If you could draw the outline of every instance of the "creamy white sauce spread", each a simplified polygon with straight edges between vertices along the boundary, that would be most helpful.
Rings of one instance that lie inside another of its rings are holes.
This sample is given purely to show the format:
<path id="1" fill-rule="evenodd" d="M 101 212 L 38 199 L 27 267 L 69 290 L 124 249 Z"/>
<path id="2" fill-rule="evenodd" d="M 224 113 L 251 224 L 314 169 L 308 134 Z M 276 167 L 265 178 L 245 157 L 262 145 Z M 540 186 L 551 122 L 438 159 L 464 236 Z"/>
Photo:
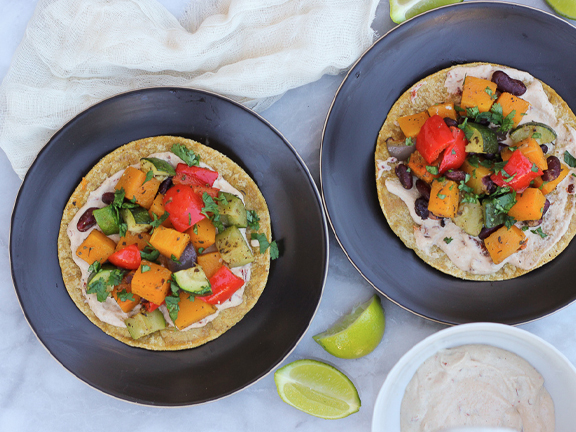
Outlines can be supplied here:
<path id="1" fill-rule="evenodd" d="M 86 204 L 78 211 L 68 226 L 67 233 L 70 240 L 73 260 L 80 269 L 82 274 L 81 279 L 82 288 L 86 301 L 91 309 L 100 320 L 114 326 L 121 327 L 126 327 L 124 320 L 129 317 L 136 314 L 142 306 L 137 306 L 128 313 L 124 313 L 114 298 L 108 297 L 105 302 L 98 302 L 96 294 L 86 294 L 86 288 L 89 275 L 88 269 L 90 265 L 77 256 L 75 252 L 93 229 L 99 229 L 97 225 L 84 232 L 78 231 L 77 226 L 78 220 L 88 208 L 93 207 L 100 208 L 106 206 L 102 201 L 102 195 L 107 192 L 115 192 L 114 187 L 125 170 L 121 170 L 107 179 L 94 191 L 89 194 Z M 240 305 L 243 300 L 244 286 L 234 293 L 231 298 L 220 304 L 216 304 L 217 312 L 183 329 L 184 332 L 189 329 L 202 327 L 216 318 L 222 310 Z M 226 192 L 236 195 L 244 202 L 243 195 L 219 174 L 213 185 L 214 188 L 218 188 L 222 192 Z M 182 159 L 170 152 L 164 152 L 148 155 L 168 162 L 175 167 L 179 163 L 184 163 Z M 245 284 L 250 280 L 251 272 L 251 263 L 241 267 L 231 268 L 231 272 L 245 280 Z M 166 307 L 162 304 L 159 308 L 165 317 L 168 326 L 174 326 Z M 107 236 L 117 243 L 120 239 L 119 235 Z M 200 166 L 204 168 L 213 169 L 201 161 Z M 246 229 L 239 229 L 246 240 Z M 140 163 L 131 166 L 140 169 Z"/>
<path id="2" fill-rule="evenodd" d="M 398 179 L 387 179 L 385 183 L 387 190 L 402 199 L 407 206 L 415 223 L 420 225 L 413 230 L 417 247 L 432 257 L 438 257 L 432 246 L 440 248 L 459 269 L 474 274 L 491 274 L 496 272 L 507 263 L 525 270 L 533 269 L 545 253 L 556 244 L 569 228 L 571 218 L 575 210 L 574 202 L 565 210 L 568 198 L 570 185 L 575 188 L 573 174 L 576 170 L 572 168 L 567 177 L 560 182 L 555 190 L 546 195 L 551 204 L 540 226 L 542 231 L 546 234 L 545 238 L 531 232 L 534 228 L 525 231 L 527 242 L 526 248 L 513 254 L 498 265 L 494 264 L 479 239 L 466 233 L 449 219 L 444 219 L 445 226 L 434 220 L 429 219 L 423 220 L 414 212 L 414 202 L 420 195 L 414 186 L 409 192 L 402 187 Z M 562 161 L 565 150 L 576 156 L 576 131 L 556 118 L 553 107 L 546 95 L 540 82 L 528 73 L 509 68 L 494 67 L 490 65 L 483 65 L 472 67 L 457 67 L 448 72 L 445 85 L 450 94 L 460 94 L 465 76 L 467 75 L 490 80 L 493 72 L 500 69 L 512 78 L 522 80 L 528 89 L 521 98 L 531 103 L 528 112 L 519 123 L 540 122 L 554 128 L 558 138 L 545 156 L 555 155 Z M 453 239 L 449 244 L 443 240 L 448 237 Z M 522 227 L 523 223 L 517 223 L 517 227 Z"/>
<path id="3" fill-rule="evenodd" d="M 472 426 L 493 427 L 504 427 L 523 432 L 553 432 L 555 427 L 554 405 L 552 399 L 544 386 L 544 379 L 527 361 L 515 354 L 502 349 L 486 345 L 466 345 L 440 351 L 423 363 L 416 372 L 406 389 L 401 406 L 401 432 L 438 432 L 450 427 Z"/>
<path id="4" fill-rule="evenodd" d="M 391 163 L 395 163 L 399 160 L 395 157 L 391 157 L 384 161 L 382 160 L 377 160 L 377 164 L 378 172 L 377 179 L 380 179 L 382 175 L 385 171 L 389 171 L 393 169 L 390 165 Z"/>

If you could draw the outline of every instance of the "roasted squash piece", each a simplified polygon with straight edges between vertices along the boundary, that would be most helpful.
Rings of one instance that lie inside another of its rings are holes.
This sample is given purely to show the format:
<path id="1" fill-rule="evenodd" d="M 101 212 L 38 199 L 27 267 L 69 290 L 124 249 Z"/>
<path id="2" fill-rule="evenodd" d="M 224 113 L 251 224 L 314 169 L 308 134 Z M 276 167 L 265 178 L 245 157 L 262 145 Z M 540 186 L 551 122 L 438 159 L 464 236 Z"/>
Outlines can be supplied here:
<path id="1" fill-rule="evenodd" d="M 493 95 L 496 95 L 497 84 L 491 81 L 471 76 L 466 76 L 464 83 L 462 92 L 461 107 L 465 109 L 468 108 L 478 107 L 480 112 L 486 112 L 490 110 L 494 102 Z"/>
<path id="2" fill-rule="evenodd" d="M 436 180 L 432 183 L 428 210 L 438 217 L 454 218 L 456 216 L 459 205 L 459 193 L 458 184 L 451 180 L 440 181 Z"/>
<path id="3" fill-rule="evenodd" d="M 140 187 L 144 182 L 146 178 L 146 174 L 140 170 L 136 168 L 130 166 L 126 168 L 126 169 L 115 186 L 116 190 L 124 189 L 125 193 L 125 198 L 131 200 L 137 192 Z"/>
<path id="4" fill-rule="evenodd" d="M 141 265 L 135 273 L 131 283 L 132 293 L 137 295 L 155 304 L 159 305 L 163 303 L 167 295 L 170 291 L 170 278 L 172 273 L 166 268 L 152 262 L 142 260 Z"/>
<path id="5" fill-rule="evenodd" d="M 514 127 L 516 127 L 522 119 L 527 112 L 530 105 L 528 102 L 510 93 L 505 92 L 500 95 L 496 101 L 496 103 L 501 105 L 502 109 L 503 116 L 506 117 L 514 111 L 515 113 L 513 119 L 514 123 Z"/>
<path id="6" fill-rule="evenodd" d="M 431 106 L 428 111 L 429 116 L 438 115 L 444 118 L 450 118 L 456 121 L 457 117 L 457 113 L 455 110 L 453 103 L 442 103 Z"/>
<path id="7" fill-rule="evenodd" d="M 537 188 L 528 188 L 522 193 L 516 194 L 516 204 L 509 210 L 508 215 L 514 217 L 517 221 L 539 220 L 542 216 L 544 205 L 546 199 L 543 193 Z"/>
<path id="8" fill-rule="evenodd" d="M 466 159 L 464 163 L 459 169 L 470 175 L 470 179 L 466 182 L 466 185 L 473 189 L 474 194 L 480 195 L 483 194 L 487 194 L 489 191 L 487 185 L 482 182 L 482 178 L 491 175 L 495 172 L 491 168 L 481 165 L 482 160 L 481 159 L 473 165 L 472 164 L 469 159 Z"/>
<path id="9" fill-rule="evenodd" d="M 213 305 L 207 303 L 197 297 L 190 298 L 190 294 L 183 291 L 181 291 L 179 295 L 180 296 L 178 316 L 174 323 L 179 330 L 183 329 L 196 322 L 216 312 L 217 308 Z"/>
<path id="10" fill-rule="evenodd" d="M 513 225 L 509 230 L 505 225 L 493 233 L 484 240 L 485 246 L 495 264 L 499 264 L 508 257 L 522 248 L 526 242 L 526 237 L 522 230 Z"/>
<path id="11" fill-rule="evenodd" d="M 534 178 L 534 186 L 542 191 L 544 195 L 546 195 L 554 190 L 561 181 L 568 175 L 570 171 L 568 167 L 563 164 L 562 165 L 561 171 L 559 175 L 554 181 L 544 182 L 541 177 Z"/>
<path id="12" fill-rule="evenodd" d="M 118 285 L 113 289 L 112 293 L 113 297 L 117 302 L 121 309 L 126 313 L 132 310 L 135 306 L 139 304 L 141 299 L 138 295 L 132 293 L 130 281 L 131 281 L 135 272 L 131 271 L 124 276 L 122 283 Z M 120 293 L 124 294 L 132 294 L 132 299 L 120 299 L 119 295 Z"/>
<path id="13" fill-rule="evenodd" d="M 190 237 L 190 239 L 196 249 L 202 248 L 205 249 L 209 247 L 215 243 L 216 233 L 216 229 L 214 225 L 210 219 L 206 218 L 198 222 L 192 227 L 185 231 Z"/>
<path id="14" fill-rule="evenodd" d="M 151 206 L 154 200 L 159 188 L 161 182 L 155 178 L 151 178 L 151 179 L 142 184 L 136 191 L 134 194 L 135 200 L 136 198 L 136 203 L 148 210 Z"/>
<path id="15" fill-rule="evenodd" d="M 77 256 L 84 260 L 89 264 L 99 261 L 101 263 L 105 262 L 112 253 L 114 253 L 116 246 L 115 242 L 100 231 L 93 229 L 83 243 L 78 248 L 76 252 Z"/>
<path id="16" fill-rule="evenodd" d="M 425 111 L 416 114 L 400 117 L 398 119 L 398 123 L 402 131 L 406 137 L 415 137 L 419 132 L 422 126 L 426 121 L 429 117 L 429 113 Z"/>
<path id="17" fill-rule="evenodd" d="M 150 218 L 154 219 L 155 214 L 158 219 L 164 215 L 165 211 L 164 202 L 163 204 L 164 194 L 157 194 L 149 209 Z M 161 225 L 168 228 L 174 228 L 168 217 L 163 221 Z"/>
<path id="18" fill-rule="evenodd" d="M 158 226 L 154 231 L 150 239 L 150 244 L 155 248 L 163 255 L 167 257 L 171 257 L 173 256 L 178 260 L 186 247 L 190 241 L 190 237 L 188 234 L 180 232 L 170 228 L 166 228 L 162 226 Z"/>
<path id="19" fill-rule="evenodd" d="M 523 154 L 541 170 L 543 171 L 549 168 L 548 166 L 545 154 L 543 152 L 540 146 L 535 139 L 531 138 L 527 138 L 517 143 L 509 148 L 504 149 L 501 153 L 502 161 L 508 161 L 512 155 L 513 151 L 516 149 L 520 150 Z"/>
<path id="20" fill-rule="evenodd" d="M 137 245 L 139 250 L 143 250 L 147 245 L 150 240 L 150 234 L 144 232 L 142 233 L 133 233 L 127 230 L 125 236 L 121 237 L 116 247 L 115 252 L 133 244 Z"/>
<path id="21" fill-rule="evenodd" d="M 197 260 L 198 263 L 202 268 L 207 278 L 210 279 L 223 264 L 224 266 L 224 262 L 219 252 L 218 251 L 214 252 L 198 255 Z"/>
<path id="22" fill-rule="evenodd" d="M 440 174 L 433 174 L 425 168 L 428 166 L 431 168 L 438 168 L 439 162 L 441 161 L 435 161 L 432 165 L 428 165 L 426 161 L 422 155 L 416 150 L 409 157 L 408 166 L 412 173 L 425 182 L 430 183 L 436 178 L 440 177 Z"/>

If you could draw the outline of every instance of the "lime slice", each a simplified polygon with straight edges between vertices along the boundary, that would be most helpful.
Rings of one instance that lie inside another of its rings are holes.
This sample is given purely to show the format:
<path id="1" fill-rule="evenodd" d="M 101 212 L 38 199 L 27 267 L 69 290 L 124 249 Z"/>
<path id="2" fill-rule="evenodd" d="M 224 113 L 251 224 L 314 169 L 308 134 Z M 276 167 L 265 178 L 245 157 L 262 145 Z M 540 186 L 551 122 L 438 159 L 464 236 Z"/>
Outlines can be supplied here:
<path id="1" fill-rule="evenodd" d="M 576 1 L 572 0 L 546 0 L 547 3 L 553 8 L 556 13 L 570 19 L 576 19 Z"/>
<path id="2" fill-rule="evenodd" d="M 460 2 L 463 0 L 389 0 L 390 4 L 390 15 L 392 20 L 396 23 L 400 23 L 419 14 L 438 7 Z M 564 0 L 567 3 L 574 0 Z M 558 1 L 563 1 L 561 0 L 555 0 Z"/>
<path id="3" fill-rule="evenodd" d="M 337 419 L 345 417 L 358 411 L 361 406 L 361 402 L 354 384 L 342 372 L 330 365 L 314 360 L 303 359 L 293 362 L 277 370 L 274 375 L 278 393 L 283 401 L 296 408 L 311 415 L 325 419 Z"/>
<path id="4" fill-rule="evenodd" d="M 324 332 L 314 336 L 313 339 L 323 347 L 328 352 L 336 357 L 349 359 L 361 357 L 370 353 L 376 348 L 382 339 L 385 328 L 385 320 L 384 311 L 378 296 L 374 295 L 370 300 L 355 307 L 352 312 L 345 316 L 330 328 Z"/>

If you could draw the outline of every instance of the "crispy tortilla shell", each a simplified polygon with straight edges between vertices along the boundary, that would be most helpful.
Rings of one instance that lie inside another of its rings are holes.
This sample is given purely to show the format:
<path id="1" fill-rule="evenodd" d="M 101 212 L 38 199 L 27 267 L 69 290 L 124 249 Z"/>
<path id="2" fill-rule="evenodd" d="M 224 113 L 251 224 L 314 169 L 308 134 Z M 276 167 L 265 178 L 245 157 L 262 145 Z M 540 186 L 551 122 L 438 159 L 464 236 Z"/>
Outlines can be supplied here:
<path id="1" fill-rule="evenodd" d="M 106 156 L 91 169 L 72 194 L 64 210 L 58 238 L 58 256 L 66 289 L 77 307 L 97 326 L 109 335 L 128 345 L 153 350 L 178 350 L 196 347 L 217 338 L 241 320 L 253 307 L 264 290 L 268 277 L 270 262 L 269 250 L 262 254 L 256 252 L 251 271 L 251 277 L 244 289 L 243 302 L 238 306 L 222 310 L 216 318 L 203 327 L 180 331 L 172 327 L 164 329 L 137 340 L 132 339 L 126 328 L 117 327 L 101 321 L 88 306 L 81 285 L 81 271 L 74 261 L 67 230 L 68 225 L 77 212 L 86 202 L 90 193 L 99 187 L 107 178 L 130 165 L 139 163 L 140 158 L 159 152 L 170 151 L 172 145 L 177 143 L 184 144 L 195 152 L 200 155 L 202 161 L 216 170 L 234 187 L 243 193 L 247 209 L 256 211 L 260 219 L 260 232 L 265 233 L 267 238 L 271 237 L 270 215 L 264 198 L 256 184 L 244 170 L 227 157 L 217 151 L 192 140 L 169 136 L 159 136 L 131 142 L 117 149 Z M 250 239 L 250 228 L 246 234 Z"/>
<path id="2" fill-rule="evenodd" d="M 430 255 L 417 247 L 414 234 L 414 230 L 419 226 L 414 222 L 405 203 L 397 196 L 389 192 L 385 186 L 387 178 L 397 178 L 393 169 L 385 172 L 378 179 L 378 160 L 384 161 L 390 158 L 385 139 L 391 137 L 397 140 L 404 138 L 396 120 L 402 116 L 414 114 L 426 110 L 433 105 L 444 102 L 460 103 L 460 96 L 456 94 L 449 94 L 444 84 L 449 71 L 457 67 L 465 66 L 470 67 L 482 65 L 487 63 L 474 63 L 448 68 L 435 73 L 423 79 L 409 88 L 393 105 L 378 135 L 375 156 L 378 198 L 384 214 L 391 228 L 407 247 L 411 249 L 425 262 L 440 271 L 462 279 L 485 281 L 493 281 L 511 279 L 522 275 L 543 265 L 558 256 L 568 245 L 576 233 L 576 212 L 573 212 L 571 221 L 567 231 L 552 248 L 547 251 L 540 259 L 536 266 L 530 270 L 525 270 L 507 263 L 501 269 L 494 273 L 486 275 L 476 274 L 464 271 L 457 267 L 439 247 L 433 246 Z M 567 125 L 576 129 L 576 117 L 562 98 L 549 86 L 542 82 L 543 89 L 554 108 L 556 117 Z M 566 210 L 572 210 L 576 196 L 571 194 L 566 204 Z M 506 67 L 498 65 L 491 64 L 496 67 Z"/>

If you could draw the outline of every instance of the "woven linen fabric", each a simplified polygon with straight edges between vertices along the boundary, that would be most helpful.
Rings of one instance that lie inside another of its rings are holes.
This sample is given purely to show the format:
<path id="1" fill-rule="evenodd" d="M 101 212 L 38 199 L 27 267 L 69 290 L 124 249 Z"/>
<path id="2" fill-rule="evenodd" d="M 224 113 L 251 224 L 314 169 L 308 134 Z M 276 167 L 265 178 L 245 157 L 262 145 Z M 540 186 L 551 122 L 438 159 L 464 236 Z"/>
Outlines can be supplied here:
<path id="1" fill-rule="evenodd" d="M 375 33 L 370 28 L 379 0 L 192 0 L 180 21 L 154 0 L 40 0 L 0 88 L 0 144 L 18 175 L 22 178 L 40 150 L 55 132 L 78 113 L 100 101 L 125 91 L 158 86 L 177 86 L 209 90 L 232 98 L 257 111 L 263 111 L 288 90 L 317 80 L 324 74 L 337 74 L 350 66 L 373 41 Z"/>

